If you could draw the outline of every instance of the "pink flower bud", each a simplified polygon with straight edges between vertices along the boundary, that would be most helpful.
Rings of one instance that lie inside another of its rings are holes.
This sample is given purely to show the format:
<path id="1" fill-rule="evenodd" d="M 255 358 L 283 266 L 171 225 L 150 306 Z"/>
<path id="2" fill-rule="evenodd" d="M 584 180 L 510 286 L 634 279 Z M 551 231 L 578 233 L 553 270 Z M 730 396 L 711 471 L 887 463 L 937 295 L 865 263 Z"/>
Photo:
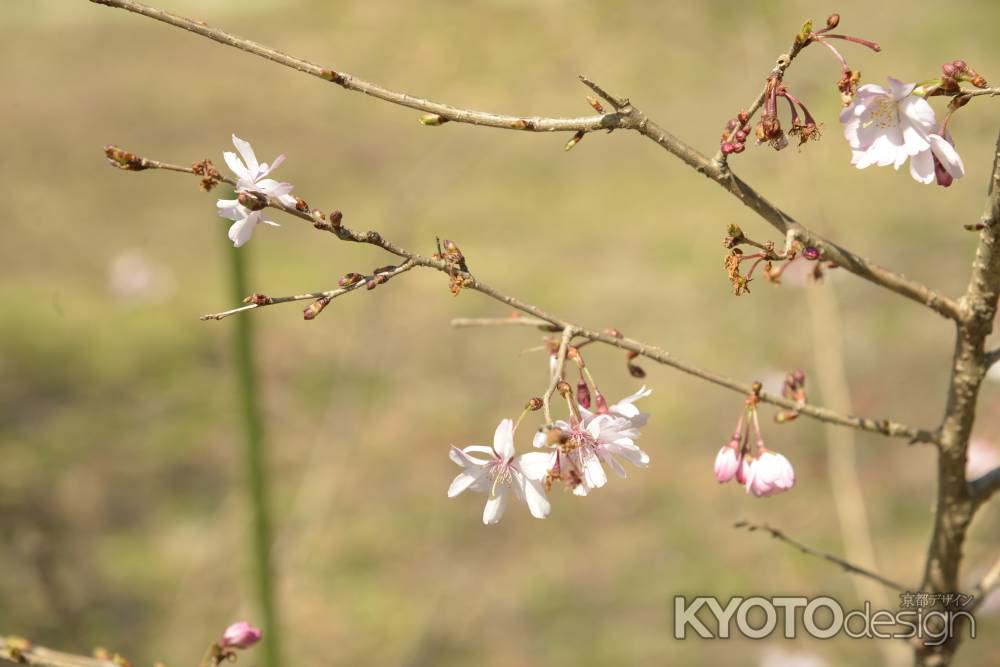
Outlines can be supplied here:
<path id="1" fill-rule="evenodd" d="M 245 649 L 250 647 L 257 643 L 262 637 L 262 630 L 251 625 L 245 621 L 239 621 L 226 628 L 223 634 L 220 644 L 221 648 L 230 648 Z"/>
<path id="2" fill-rule="evenodd" d="M 752 463 L 747 471 L 745 486 L 747 492 L 759 497 L 768 496 L 791 489 L 795 483 L 795 476 L 793 468 L 787 458 L 780 454 L 765 449 Z"/>
<path id="3" fill-rule="evenodd" d="M 735 149 L 735 145 L 729 141 L 721 143 L 721 152 L 727 155 L 733 153 Z"/>
<path id="4" fill-rule="evenodd" d="M 577 388 L 577 401 L 580 406 L 586 409 L 591 408 L 591 395 L 587 384 L 584 379 L 581 378 L 578 383 Z"/>
<path id="5" fill-rule="evenodd" d="M 714 473 L 716 478 L 719 483 L 724 483 L 730 481 L 737 473 L 742 465 L 742 459 L 739 450 L 738 441 L 733 440 L 720 449 L 715 460 L 714 469 Z"/>
<path id="6" fill-rule="evenodd" d="M 745 486 L 749 473 L 751 466 L 752 468 L 753 457 L 748 455 L 741 458 L 740 464 L 735 473 L 735 478 L 738 483 Z"/>

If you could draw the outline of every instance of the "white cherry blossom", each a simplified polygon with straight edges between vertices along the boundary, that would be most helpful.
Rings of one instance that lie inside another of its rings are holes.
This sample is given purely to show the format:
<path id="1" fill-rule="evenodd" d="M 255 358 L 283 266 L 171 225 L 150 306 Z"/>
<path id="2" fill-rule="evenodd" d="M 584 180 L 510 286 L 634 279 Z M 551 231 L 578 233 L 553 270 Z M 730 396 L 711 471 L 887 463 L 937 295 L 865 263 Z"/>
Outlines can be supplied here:
<path id="1" fill-rule="evenodd" d="M 550 510 L 543 483 L 550 467 L 551 457 L 548 453 L 534 452 L 516 455 L 513 439 L 514 425 L 511 419 L 503 419 L 494 433 L 493 446 L 473 445 L 460 449 L 453 446 L 449 454 L 451 460 L 464 469 L 454 479 L 448 490 L 448 497 L 452 498 L 467 490 L 488 493 L 488 498 L 484 509 L 483 522 L 488 525 L 498 523 L 503 516 L 508 500 L 508 494 L 512 492 L 516 499 L 526 503 L 531 514 L 538 519 L 547 517 Z"/>

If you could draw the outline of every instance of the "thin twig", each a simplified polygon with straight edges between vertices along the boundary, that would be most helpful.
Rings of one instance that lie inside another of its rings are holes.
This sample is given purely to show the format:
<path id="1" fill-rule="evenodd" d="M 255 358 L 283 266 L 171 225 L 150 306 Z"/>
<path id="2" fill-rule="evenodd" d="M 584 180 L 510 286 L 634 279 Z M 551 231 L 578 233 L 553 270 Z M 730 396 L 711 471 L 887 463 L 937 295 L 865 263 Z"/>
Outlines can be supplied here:
<path id="1" fill-rule="evenodd" d="M 997 559 L 990 569 L 973 589 L 971 594 L 975 597 L 970 606 L 970 611 L 974 611 L 983 604 L 988 596 L 1000 586 L 1000 558 Z"/>
<path id="2" fill-rule="evenodd" d="M 555 390 L 563 374 L 563 370 L 570 341 L 575 333 L 573 327 L 565 327 L 563 331 L 556 357 L 556 361 L 551 370 L 550 382 L 542 397 L 543 407 L 543 412 L 546 425 L 551 425 L 553 422 L 551 414 L 551 397 Z"/>
<path id="3" fill-rule="evenodd" d="M 200 320 L 220 320 L 239 313 L 263 307 L 284 303 L 325 298 L 330 300 L 356 290 L 366 285 L 366 281 L 361 280 L 353 284 L 332 290 L 277 297 L 267 297 L 263 300 L 257 301 L 243 306 L 220 312 L 202 315 Z M 394 269 L 381 274 L 390 278 L 410 270 L 415 266 L 412 262 L 407 261 Z"/>
<path id="4" fill-rule="evenodd" d="M 574 335 L 632 352 L 722 387 L 747 395 L 752 392 L 752 386 L 706 370 L 676 358 L 665 350 L 624 337 L 582 327 L 508 295 L 470 275 L 465 275 L 463 283 L 464 288 L 475 290 L 549 325 L 555 331 L 572 331 Z M 936 433 L 888 420 L 877 420 L 841 414 L 823 407 L 800 403 L 760 391 L 758 395 L 761 401 L 822 421 L 894 437 L 906 438 L 912 442 L 937 442 Z M 356 232 L 340 223 L 335 225 L 326 220 L 317 220 L 311 213 L 288 206 L 274 198 L 268 198 L 267 205 L 304 220 L 316 228 L 334 234 L 341 240 L 377 246 L 407 261 L 408 269 L 417 266 L 431 268 L 452 276 L 455 268 L 443 259 L 436 257 L 425 257 L 396 245 L 374 231 Z M 147 169 L 160 169 L 195 174 L 194 169 L 142 158 Z M 244 306 L 233 309 L 234 313 L 240 313 L 251 309 Z M 297 300 L 290 296 L 285 302 Z"/>
<path id="5" fill-rule="evenodd" d="M 503 318 L 453 318 L 450 323 L 451 327 L 460 328 L 484 327 L 505 326 L 529 326 L 534 327 L 551 332 L 559 332 L 559 328 L 546 321 L 529 317 L 518 316 Z"/>
<path id="6" fill-rule="evenodd" d="M 773 537 L 797 549 L 804 554 L 815 556 L 826 560 L 839 566 L 847 572 L 869 578 L 889 588 L 902 592 L 907 592 L 911 589 L 871 571 L 853 564 L 839 557 L 818 550 L 801 543 L 789 537 L 780 530 L 765 524 L 755 524 L 744 521 L 734 523 L 734 528 L 747 530 L 751 532 L 759 530 L 769 533 Z"/>
<path id="7" fill-rule="evenodd" d="M 973 503 L 977 507 L 989 500 L 996 492 L 1000 491 L 1000 466 L 985 473 L 979 477 L 969 482 L 970 489 L 970 493 Z"/>
<path id="8" fill-rule="evenodd" d="M 803 244 L 817 248 L 825 259 L 866 280 L 924 305 L 946 317 L 957 321 L 959 309 L 957 303 L 924 285 L 882 267 L 806 229 L 733 174 L 723 160 L 710 159 L 657 124 L 627 100 L 613 96 L 585 77 L 580 77 L 584 83 L 618 109 L 615 113 L 575 118 L 523 117 L 464 109 L 396 92 L 346 73 L 323 67 L 199 22 L 129 0 L 89 0 L 94 3 L 127 10 L 180 28 L 336 84 L 348 90 L 360 92 L 391 103 L 437 115 L 450 121 L 505 129 L 541 132 L 562 131 L 587 132 L 602 129 L 626 129 L 635 130 L 723 187 L 782 233 L 794 230 Z"/>

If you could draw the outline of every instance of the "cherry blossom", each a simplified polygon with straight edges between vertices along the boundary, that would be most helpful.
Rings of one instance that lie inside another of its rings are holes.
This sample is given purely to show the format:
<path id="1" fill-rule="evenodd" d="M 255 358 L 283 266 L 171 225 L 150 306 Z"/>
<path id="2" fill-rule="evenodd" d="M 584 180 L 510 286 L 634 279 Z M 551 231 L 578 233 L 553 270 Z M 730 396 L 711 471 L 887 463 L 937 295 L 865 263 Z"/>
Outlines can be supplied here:
<path id="1" fill-rule="evenodd" d="M 279 155 L 271 164 L 258 162 L 250 143 L 232 134 L 232 140 L 240 156 L 232 152 L 224 152 L 224 159 L 229 167 L 237 177 L 236 187 L 237 193 L 253 193 L 276 199 L 287 206 L 296 206 L 296 200 L 290 193 L 294 186 L 290 184 L 266 177 L 285 160 L 285 155 Z M 280 225 L 264 217 L 262 210 L 255 210 L 246 206 L 239 198 L 230 200 L 223 199 L 217 200 L 217 208 L 220 216 L 234 221 L 229 230 L 228 235 L 236 247 L 241 247 L 250 239 L 257 224 Z"/>
<path id="2" fill-rule="evenodd" d="M 747 492 L 759 497 L 765 497 L 791 489 L 795 483 L 795 475 L 791 464 L 786 457 L 776 452 L 761 447 L 757 457 L 750 461 L 746 470 L 746 475 L 745 487 Z"/>
<path id="3" fill-rule="evenodd" d="M 542 482 L 552 465 L 552 458 L 548 453 L 534 452 L 516 455 L 513 440 L 515 427 L 511 419 L 503 419 L 494 433 L 493 446 L 472 445 L 462 449 L 452 446 L 449 455 L 451 460 L 464 469 L 454 479 L 448 490 L 448 497 L 452 498 L 467 490 L 489 493 L 483 515 L 483 522 L 488 525 L 498 523 L 503 516 L 508 500 L 508 492 L 512 491 L 516 499 L 526 503 L 530 512 L 534 517 L 542 519 L 548 516 L 551 507 Z"/>
<path id="4" fill-rule="evenodd" d="M 851 163 L 860 169 L 873 165 L 884 166 L 893 165 L 897 170 L 909 158 L 911 176 L 919 182 L 927 184 L 938 181 L 943 185 L 949 185 L 952 179 L 964 175 L 964 167 L 951 142 L 942 136 L 933 109 L 925 99 L 913 93 L 917 84 L 902 82 L 889 76 L 889 90 L 874 84 L 867 84 L 860 87 L 851 104 L 840 113 L 840 120 L 844 125 L 844 134 L 852 150 Z"/>

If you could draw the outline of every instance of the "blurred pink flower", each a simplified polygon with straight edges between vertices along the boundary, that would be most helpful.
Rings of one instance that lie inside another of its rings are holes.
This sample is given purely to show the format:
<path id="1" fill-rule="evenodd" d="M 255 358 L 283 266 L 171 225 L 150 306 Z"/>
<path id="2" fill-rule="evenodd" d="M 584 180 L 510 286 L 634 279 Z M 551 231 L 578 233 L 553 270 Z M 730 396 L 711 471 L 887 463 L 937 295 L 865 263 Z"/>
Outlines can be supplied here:
<path id="1" fill-rule="evenodd" d="M 245 649 L 250 647 L 257 643 L 262 637 L 262 630 L 253 626 L 246 621 L 239 621 L 228 626 L 224 632 L 220 644 L 221 648 L 230 648 Z"/>
<path id="2" fill-rule="evenodd" d="M 746 473 L 745 487 L 747 492 L 759 497 L 768 496 L 791 489 L 795 483 L 795 476 L 793 468 L 787 458 L 778 453 L 762 448 L 757 457 L 750 461 Z"/>
<path id="3" fill-rule="evenodd" d="M 532 515 L 537 518 L 546 518 L 551 508 L 542 481 L 547 475 L 552 462 L 551 455 L 537 451 L 516 456 L 513 439 L 514 425 L 511 419 L 503 419 L 495 430 L 493 447 L 474 445 L 461 449 L 452 446 L 449 455 L 451 460 L 464 469 L 454 479 L 448 490 L 448 497 L 452 498 L 467 490 L 489 493 L 482 518 L 485 524 L 495 524 L 500 521 L 506 508 L 508 491 L 512 490 L 517 499 L 526 503 Z"/>
<path id="4" fill-rule="evenodd" d="M 967 451 L 967 456 L 966 473 L 968 478 L 972 479 L 980 476 L 1000 466 L 1000 450 L 989 441 L 982 439 L 972 439 L 969 444 Z"/>

